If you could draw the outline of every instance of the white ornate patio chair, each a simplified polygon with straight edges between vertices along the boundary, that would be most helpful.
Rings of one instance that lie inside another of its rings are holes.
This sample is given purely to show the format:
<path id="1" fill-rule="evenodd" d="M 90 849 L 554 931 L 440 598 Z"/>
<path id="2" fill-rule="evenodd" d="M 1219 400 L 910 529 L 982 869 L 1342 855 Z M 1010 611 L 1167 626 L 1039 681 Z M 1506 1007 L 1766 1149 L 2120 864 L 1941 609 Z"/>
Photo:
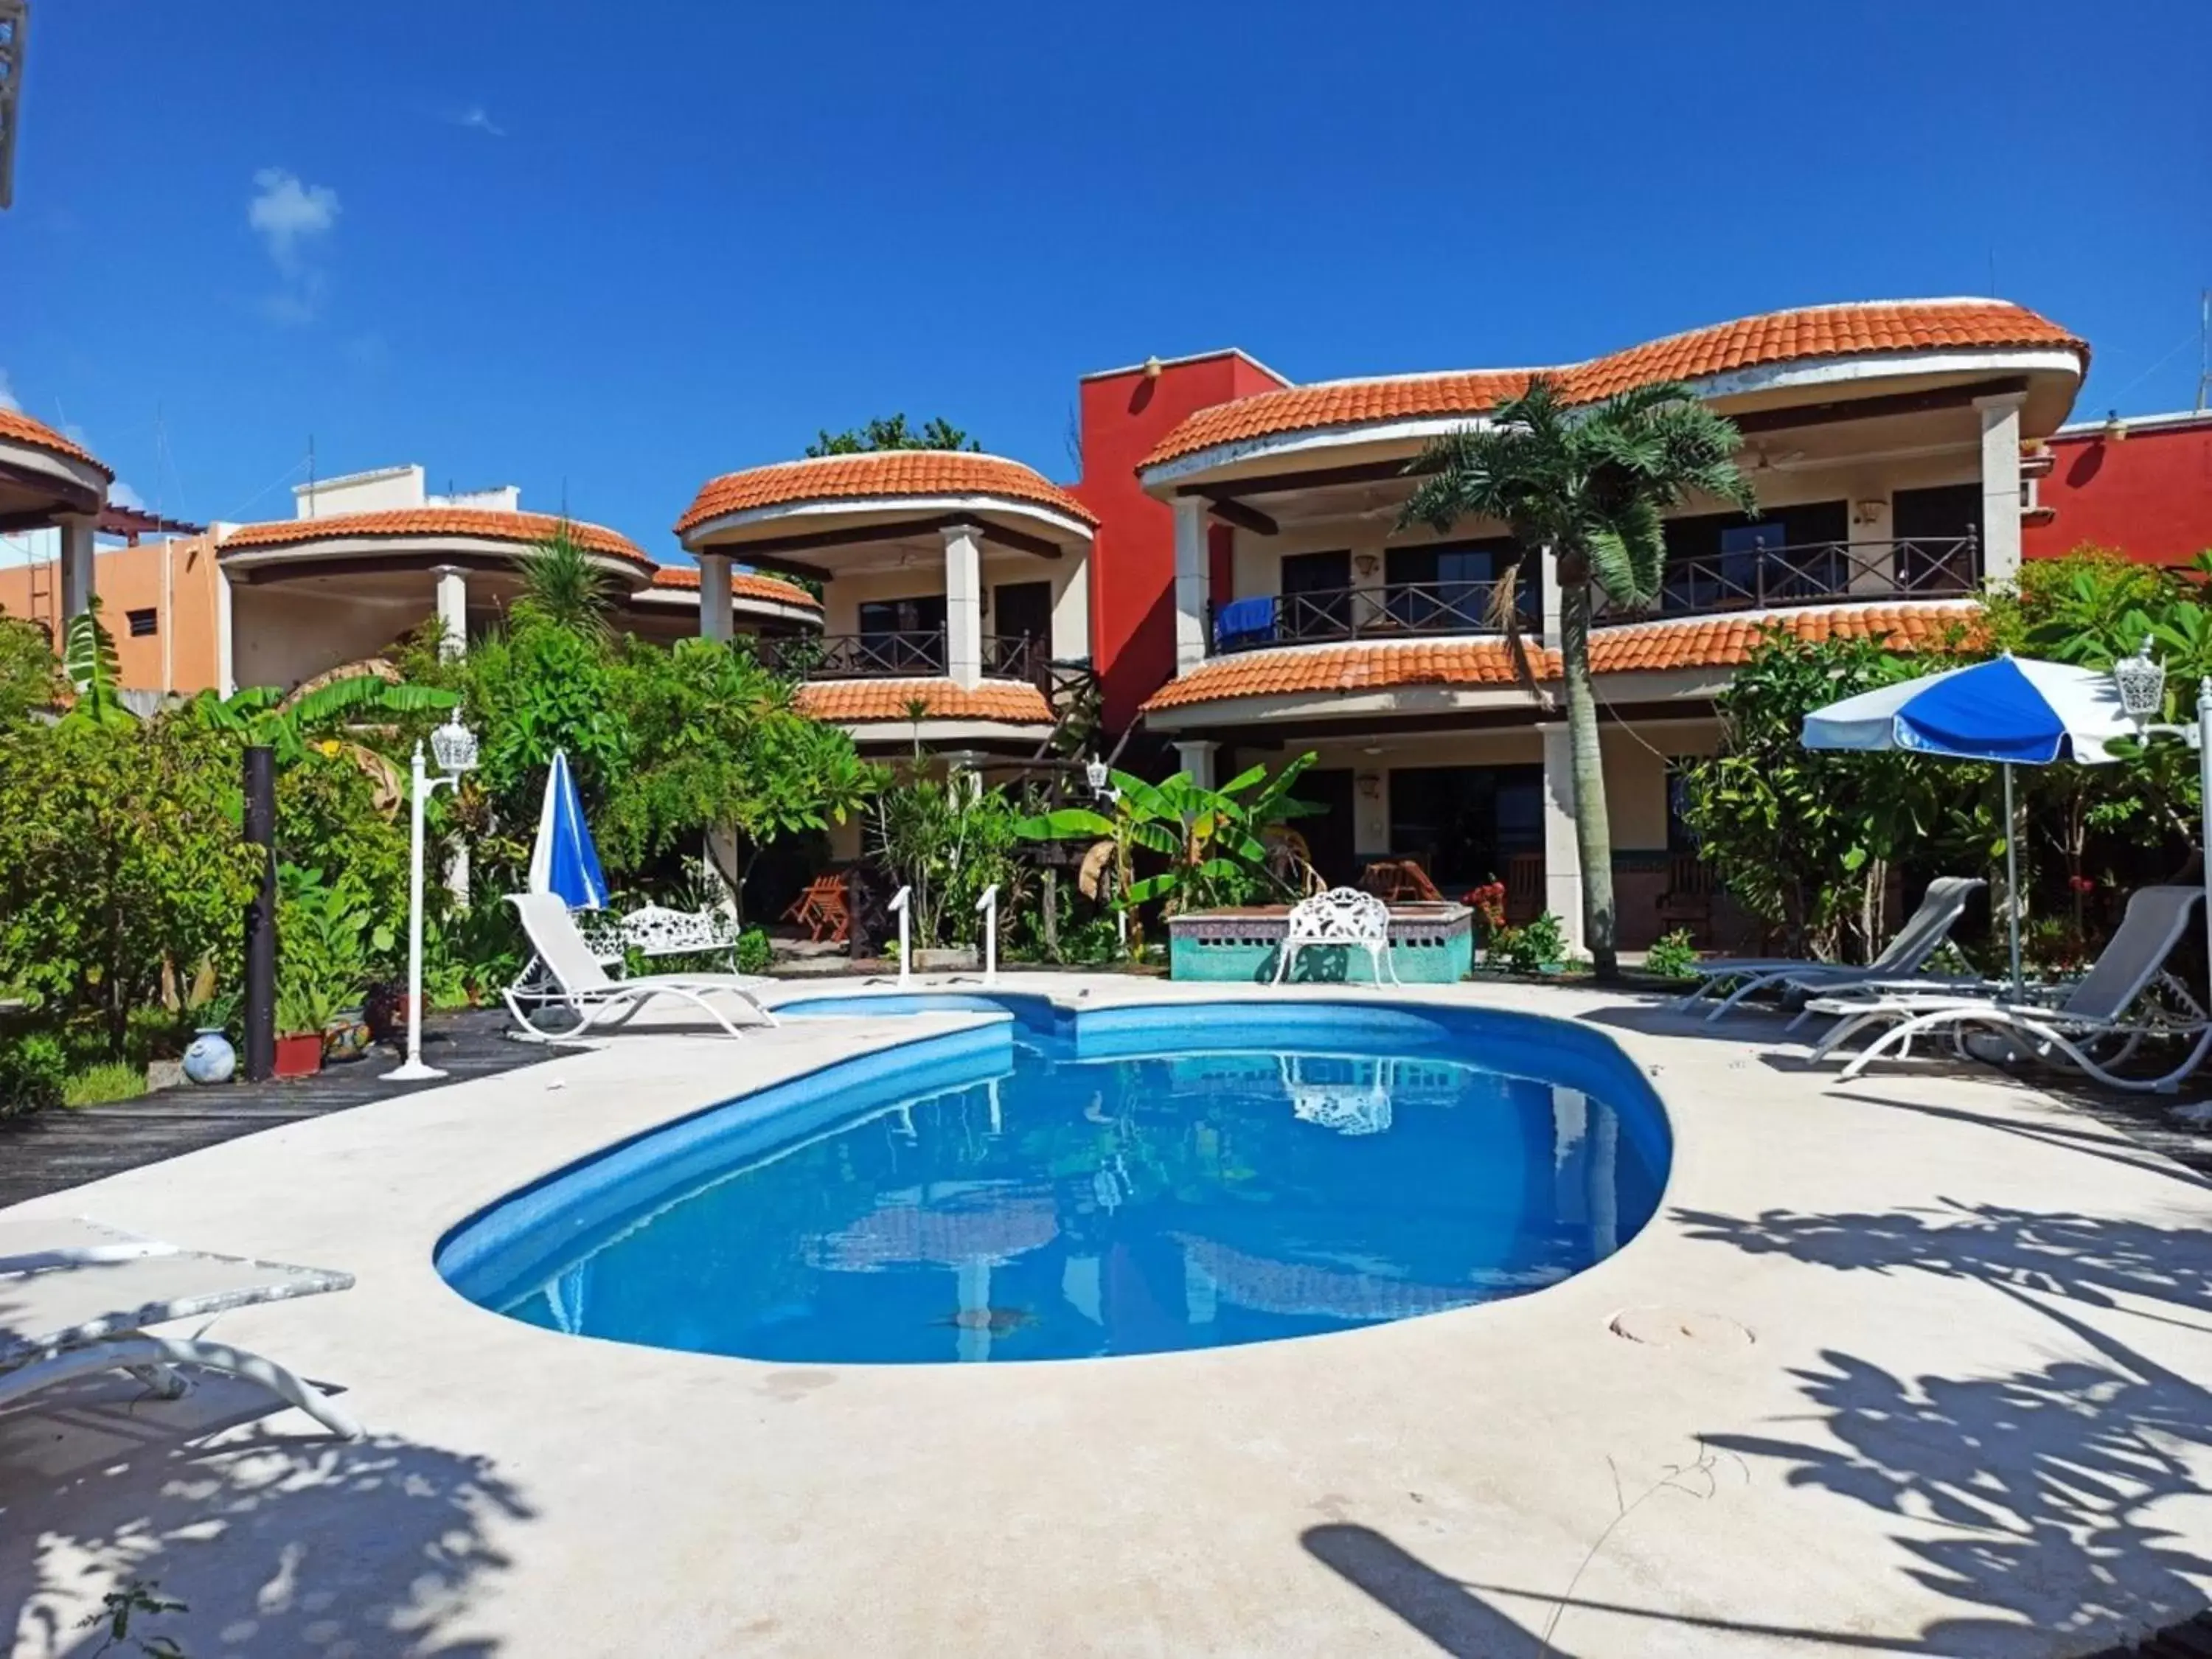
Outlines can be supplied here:
<path id="1" fill-rule="evenodd" d="M 1370 955 L 1374 983 L 1382 984 L 1386 971 L 1392 984 L 1401 983 L 1390 956 L 1389 908 L 1377 896 L 1354 887 L 1338 887 L 1303 900 L 1291 908 L 1273 982 L 1280 985 L 1290 975 L 1297 953 L 1307 946 L 1318 945 L 1363 949 Z"/>

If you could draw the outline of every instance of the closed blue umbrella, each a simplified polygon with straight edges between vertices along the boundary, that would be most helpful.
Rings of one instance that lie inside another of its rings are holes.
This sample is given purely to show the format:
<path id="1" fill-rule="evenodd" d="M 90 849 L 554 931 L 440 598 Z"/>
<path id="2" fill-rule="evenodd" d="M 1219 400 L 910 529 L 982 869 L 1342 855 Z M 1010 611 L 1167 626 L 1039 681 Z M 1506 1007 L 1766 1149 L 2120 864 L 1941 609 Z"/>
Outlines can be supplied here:
<path id="1" fill-rule="evenodd" d="M 608 889 L 581 808 L 565 751 L 556 751 L 550 769 L 529 873 L 529 890 L 558 895 L 572 910 L 601 908 L 608 903 Z"/>
<path id="2" fill-rule="evenodd" d="M 2112 739 L 2137 735 L 2111 675 L 2101 672 L 2004 654 L 1997 659 L 1881 688 L 1832 703 L 1804 717 L 1802 739 L 1808 748 L 1861 751 L 1898 750 L 2001 763 L 2003 779 L 2013 994 L 2020 996 L 2022 983 L 2012 769 L 2014 764 L 2044 765 L 2063 760 L 2094 764 L 2114 760 L 2105 745 Z"/>

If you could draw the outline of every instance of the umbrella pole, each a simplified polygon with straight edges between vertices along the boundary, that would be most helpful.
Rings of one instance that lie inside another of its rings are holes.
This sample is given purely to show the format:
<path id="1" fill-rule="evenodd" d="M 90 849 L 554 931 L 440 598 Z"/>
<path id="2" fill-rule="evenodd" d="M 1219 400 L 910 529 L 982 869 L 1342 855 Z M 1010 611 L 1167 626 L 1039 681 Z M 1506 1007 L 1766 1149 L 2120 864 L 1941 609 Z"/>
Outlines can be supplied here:
<path id="1" fill-rule="evenodd" d="M 2021 1000 L 2024 991 L 2021 959 L 2021 912 L 2016 850 L 2016 831 L 2013 766 L 2008 762 L 2002 765 L 2004 806 L 2007 834 L 2007 900 L 2009 926 L 2009 954 L 2012 994 L 2014 1001 Z"/>

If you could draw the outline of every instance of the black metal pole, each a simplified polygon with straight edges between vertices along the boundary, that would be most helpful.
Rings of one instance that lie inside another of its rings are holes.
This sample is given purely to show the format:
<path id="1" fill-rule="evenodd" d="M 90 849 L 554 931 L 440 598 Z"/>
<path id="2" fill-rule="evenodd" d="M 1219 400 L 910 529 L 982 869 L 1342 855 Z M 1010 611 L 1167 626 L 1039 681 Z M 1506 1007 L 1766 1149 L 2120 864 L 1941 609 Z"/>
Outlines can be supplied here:
<path id="1" fill-rule="evenodd" d="M 276 807 L 273 750 L 265 746 L 252 746 L 244 750 L 245 839 L 249 844 L 264 848 L 258 886 L 246 912 L 244 1069 L 247 1080 L 262 1082 L 273 1075 L 275 1055 L 276 933 L 274 843 Z"/>

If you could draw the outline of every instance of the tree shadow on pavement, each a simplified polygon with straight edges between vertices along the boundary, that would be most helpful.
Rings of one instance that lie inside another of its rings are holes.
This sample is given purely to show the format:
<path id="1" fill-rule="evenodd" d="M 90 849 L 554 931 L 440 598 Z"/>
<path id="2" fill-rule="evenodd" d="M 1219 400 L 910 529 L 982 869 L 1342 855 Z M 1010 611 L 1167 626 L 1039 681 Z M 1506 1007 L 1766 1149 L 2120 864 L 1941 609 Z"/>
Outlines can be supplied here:
<path id="1" fill-rule="evenodd" d="M 15 1655 L 39 1658 L 87 1651 L 97 1640 L 77 1624 L 106 1589 L 135 1580 L 185 1608 L 150 1617 L 132 1635 L 169 1637 L 192 1659 L 215 1655 L 330 1656 L 331 1659 L 485 1659 L 500 1650 L 494 1638 L 462 1634 L 473 1593 L 509 1565 L 491 1535 L 501 1524 L 531 1520 L 531 1507 L 486 1458 L 374 1433 L 360 1443 L 268 1427 L 268 1396 L 232 1380 L 196 1373 L 193 1391 L 179 1401 L 155 1401 L 117 1373 L 59 1387 L 0 1419 L 0 1589 Z"/>
<path id="2" fill-rule="evenodd" d="M 2203 1607 L 2212 1559 L 2203 1543 L 2212 1511 L 2202 1472 L 2212 1467 L 2212 1393 L 2112 1334 L 2135 1322 L 2212 1336 L 2212 1237 L 2203 1229 L 1948 1202 L 1929 1209 L 1826 1216 L 1773 1210 L 1753 1218 L 1677 1210 L 1689 1237 L 1844 1272 L 1929 1275 L 1976 1284 L 2047 1321 L 2067 1356 L 1998 1371 L 1903 1375 L 1832 1347 L 1791 1374 L 1826 1433 L 1798 1438 L 1718 1432 L 1705 1437 L 1714 1447 L 1785 1465 L 1790 1485 L 1827 1492 L 1898 1518 L 1893 1535 L 1906 1577 L 1963 1607 L 1900 1650 L 1951 1655 L 2083 1653 L 2172 1624 Z"/>

